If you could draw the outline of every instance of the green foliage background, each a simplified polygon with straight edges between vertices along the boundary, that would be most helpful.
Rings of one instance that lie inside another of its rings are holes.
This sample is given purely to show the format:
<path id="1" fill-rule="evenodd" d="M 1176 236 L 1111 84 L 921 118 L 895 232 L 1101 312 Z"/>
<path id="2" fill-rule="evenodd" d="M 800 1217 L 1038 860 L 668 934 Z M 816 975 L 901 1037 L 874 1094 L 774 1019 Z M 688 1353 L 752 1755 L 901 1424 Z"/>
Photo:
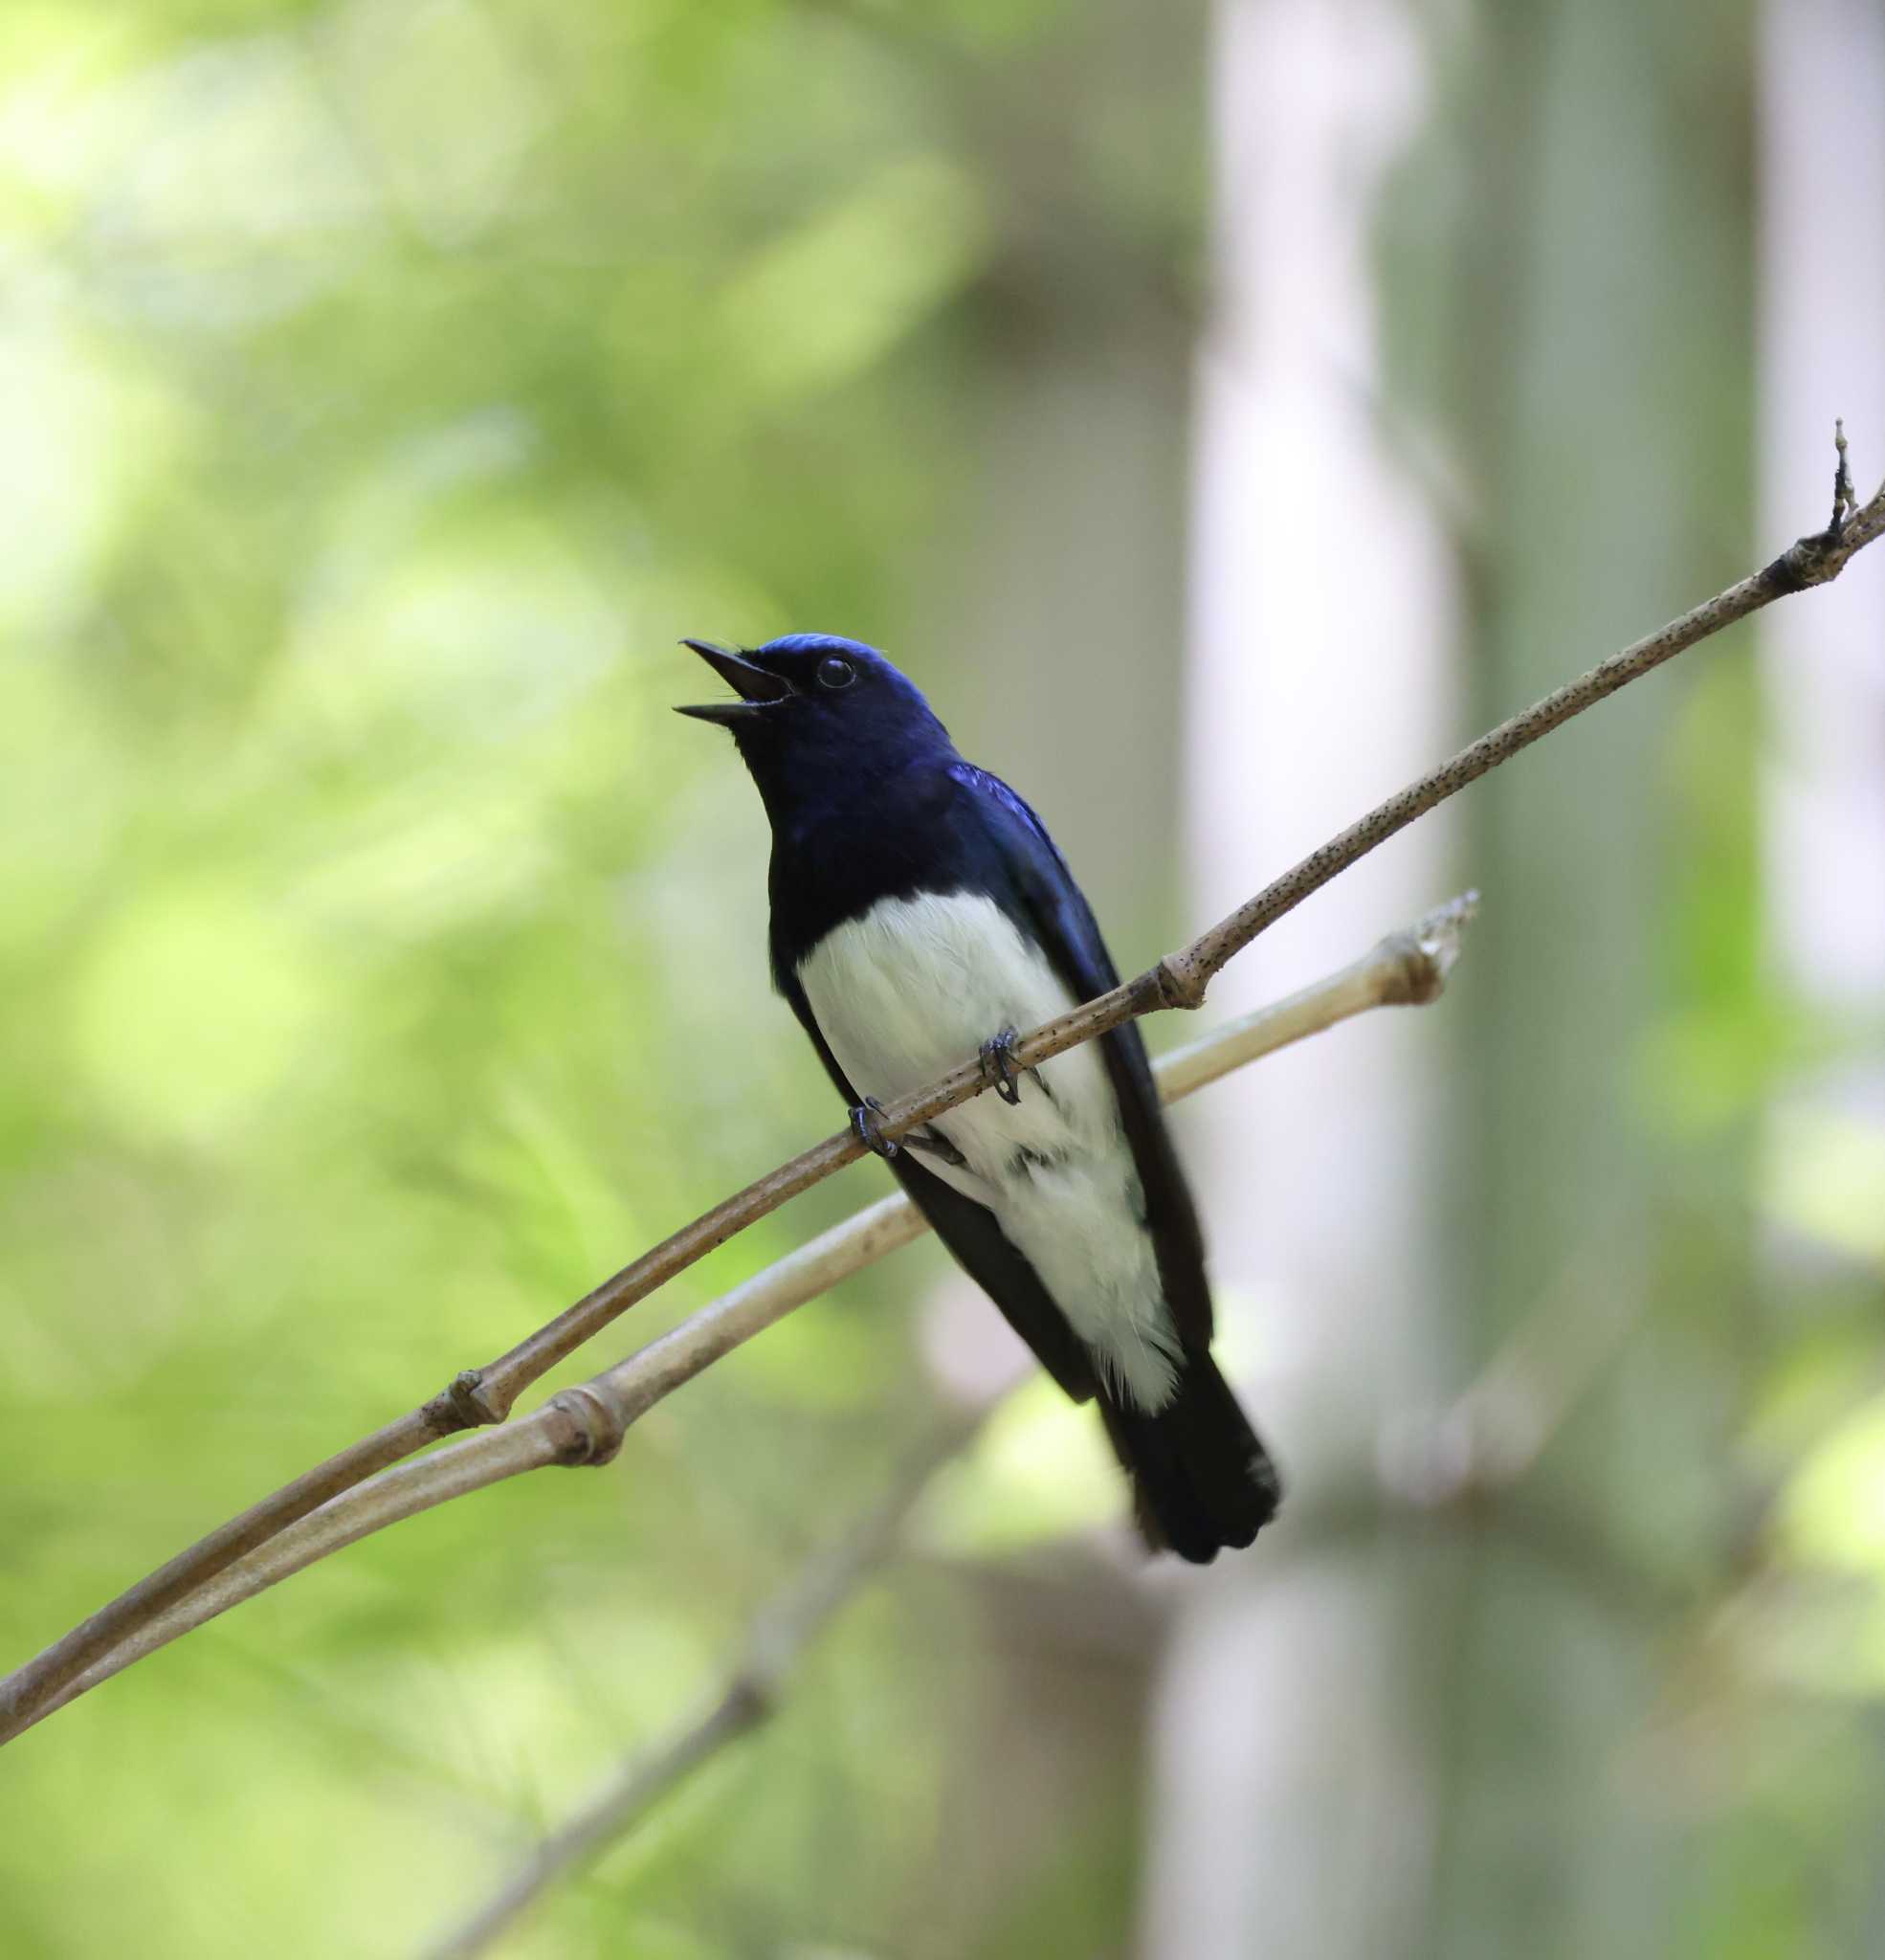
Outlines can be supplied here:
<path id="1" fill-rule="evenodd" d="M 1189 8 L 736 3 L 12 3 L 0 16 L 0 1642 L 21 1658 L 219 1517 L 508 1343 L 641 1247 L 832 1125 L 828 1089 L 763 977 L 763 822 L 721 743 L 667 716 L 699 682 L 673 640 L 829 626 L 891 645 L 998 767 L 1071 744 L 1094 757 L 1060 806 L 1114 817 L 1078 832 L 1122 961 L 1169 929 L 1184 390 L 1200 302 L 1202 22 Z M 627 1748 L 690 1706 L 756 1602 L 870 1492 L 928 1405 L 908 1305 L 940 1266 L 926 1247 L 793 1320 L 651 1415 L 612 1471 L 534 1479 L 377 1538 L 132 1671 L 0 1756 L 0 1950 L 14 1955 L 401 1952 L 479 1893 Z M 1639 1732 L 1684 1838 L 1661 1950 L 1760 1955 L 1874 1951 L 1885 1902 L 1852 1865 L 1878 1812 L 1885 1639 L 1885 1390 L 1879 1335 L 1885 1145 L 1864 1120 L 1763 1115 L 1788 1087 L 1877 1052 L 1876 1021 L 1834 1026 L 1778 994 L 1760 966 L 1752 777 L 1760 712 L 1741 644 L 1669 695 L 1638 739 L 1674 866 L 1626 893 L 1645 1021 L 1572 1083 L 1652 1184 L 1652 1348 L 1561 1466 L 1568 1489 L 1670 1383 L 1703 1453 L 1626 1548 L 1655 1583 Z M 1047 1527 L 1114 1502 L 1090 1455 L 1015 1446 L 986 1451 L 913 1558 L 851 1612 L 765 1740 L 723 1762 L 518 1938 L 521 1954 L 1106 1953 L 1130 1944 L 1143 1796 L 1139 1751 L 1152 1630 L 1116 1577 Z M 1500 318 L 1464 177 L 1504 140 L 1497 91 L 1538 50 L 1474 33 L 1383 217 L 1382 266 L 1409 410 L 1451 428 L 1467 471 L 1495 490 L 1546 476 L 1552 440 L 1486 427 L 1435 297 L 1454 267 L 1499 361 L 1516 362 L 1531 324 Z M 1495 710 L 1521 690 L 1489 649 L 1503 631 L 1554 676 L 1696 594 L 1652 564 L 1614 619 L 1541 608 L 1518 521 L 1477 563 L 1481 675 Z M 1668 409 L 1724 446 L 1669 555 L 1725 579 L 1746 563 L 1744 426 L 1711 410 L 1747 391 L 1745 334 L 1727 333 Z M 1495 947 L 1461 993 L 1463 1067 L 1518 1071 L 1557 955 L 1537 939 Z M 657 1329 L 858 1201 L 862 1171 L 762 1225 L 639 1310 L 607 1355 Z M 1034 480 L 1002 432 L 1073 371 L 1107 409 L 1105 467 Z M 1512 1303 L 1537 1223 L 1466 1150 L 1459 1204 L 1485 1300 Z M 1512 782 L 1474 875 L 1523 888 L 1576 788 Z M 1722 154 L 1700 170 L 1698 276 L 1744 272 L 1746 187 Z M 1466 1813 L 1527 1752 L 1503 1732 L 1461 1743 Z M 1055 531 L 1050 495 L 1113 527 L 1134 591 L 1115 604 L 1095 537 Z M 1110 683 L 1031 735 L 1028 702 L 1098 670 Z M 1105 611 L 1093 632 L 1042 632 L 1043 590 Z M 1612 224 L 1565 170 L 1565 226 Z M 1487 1346 L 1504 1308 L 1461 1317 L 1461 1350 Z M 1788 1247 L 1784 1312 L 1754 1249 Z M 1572 375 L 1553 413 L 1589 412 Z"/>

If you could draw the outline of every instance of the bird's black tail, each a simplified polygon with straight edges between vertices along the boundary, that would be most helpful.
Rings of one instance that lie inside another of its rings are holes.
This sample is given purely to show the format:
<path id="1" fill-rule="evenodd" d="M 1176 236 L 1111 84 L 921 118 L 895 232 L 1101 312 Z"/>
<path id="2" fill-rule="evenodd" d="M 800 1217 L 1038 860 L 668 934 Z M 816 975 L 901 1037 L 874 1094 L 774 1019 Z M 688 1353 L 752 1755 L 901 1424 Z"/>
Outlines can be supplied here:
<path id="1" fill-rule="evenodd" d="M 1153 1548 L 1168 1548 L 1191 1563 L 1209 1563 L 1221 1548 L 1247 1548 L 1277 1510 L 1282 1489 L 1275 1467 L 1209 1353 L 1186 1355 L 1176 1397 L 1157 1414 L 1146 1413 L 1102 1389 L 1098 1400 L 1112 1444 L 1133 1481 L 1139 1526 Z"/>

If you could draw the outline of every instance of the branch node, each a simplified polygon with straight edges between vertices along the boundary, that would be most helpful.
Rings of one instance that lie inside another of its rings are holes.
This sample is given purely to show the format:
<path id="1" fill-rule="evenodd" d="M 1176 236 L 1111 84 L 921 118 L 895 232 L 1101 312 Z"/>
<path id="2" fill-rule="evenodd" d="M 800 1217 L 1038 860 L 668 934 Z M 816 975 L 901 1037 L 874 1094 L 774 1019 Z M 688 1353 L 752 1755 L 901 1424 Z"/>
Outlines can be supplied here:
<path id="1" fill-rule="evenodd" d="M 1161 1008 L 1193 1010 L 1203 1007 L 1210 975 L 1189 957 L 1188 951 L 1164 957 L 1134 985 L 1135 994 L 1143 989 Z"/>
<path id="2" fill-rule="evenodd" d="M 1830 580 L 1844 565 L 1844 555 L 1839 552 L 1843 524 L 1835 524 L 1824 531 L 1801 538 L 1768 567 L 1765 575 L 1775 580 L 1781 592 L 1788 594 L 1804 591 Z"/>
<path id="3" fill-rule="evenodd" d="M 544 1406 L 562 1418 L 567 1433 L 559 1437 L 559 1460 L 566 1467 L 598 1467 L 610 1461 L 621 1449 L 627 1427 L 609 1401 L 588 1383 L 563 1390 Z"/>
<path id="4" fill-rule="evenodd" d="M 724 1702 L 725 1712 L 730 1723 L 737 1730 L 761 1725 L 771 1717 L 780 1703 L 783 1681 L 781 1672 L 756 1668 L 749 1665 L 741 1671 L 728 1686 Z"/>
<path id="5" fill-rule="evenodd" d="M 447 1427 L 476 1428 L 499 1424 L 508 1419 L 509 1400 L 500 1405 L 486 1390 L 483 1370 L 466 1370 L 459 1372 L 429 1408 L 451 1413 Z"/>

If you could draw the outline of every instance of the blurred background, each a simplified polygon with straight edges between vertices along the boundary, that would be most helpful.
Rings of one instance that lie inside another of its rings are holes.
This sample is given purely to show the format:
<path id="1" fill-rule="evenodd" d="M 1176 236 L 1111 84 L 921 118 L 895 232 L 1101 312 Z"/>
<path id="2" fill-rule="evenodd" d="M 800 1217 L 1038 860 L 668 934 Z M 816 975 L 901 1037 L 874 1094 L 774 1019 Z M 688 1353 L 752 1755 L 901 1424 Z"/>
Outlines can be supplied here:
<path id="1" fill-rule="evenodd" d="M 702 684 L 676 639 L 828 629 L 881 643 L 925 686 L 965 751 L 1021 785 L 1073 857 L 1126 970 L 1148 964 L 1458 742 L 1824 523 L 1840 413 L 1865 495 L 1885 467 L 1885 11 L 1871 1 L 1605 0 L 12 0 L 0 14 L 0 1555 L 9 1666 L 226 1515 L 513 1340 L 704 1206 L 835 1125 L 829 1087 L 764 973 L 765 822 L 727 743 L 667 713 Z M 1885 555 L 1583 718 L 1364 862 L 1226 973 L 1208 1019 L 1308 982 L 1470 882 L 1486 908 L 1444 1002 L 1343 1028 L 1202 1096 L 1178 1121 L 1213 1241 L 1226 1354 L 1291 1475 L 1285 1526 L 1206 1574 L 1142 1563 L 1090 1421 L 1036 1383 L 935 1483 L 894 1558 L 809 1656 L 785 1707 L 520 1928 L 503 1951 L 539 1956 L 1854 1956 L 1885 1950 Z M 657 1408 L 606 1472 L 526 1479 L 363 1544 L 115 1680 L 0 1756 L 0 1950 L 28 1956 L 409 1953 L 482 1897 L 619 1761 L 697 1705 L 763 1601 L 865 1506 L 958 1383 L 1007 1366 L 1007 1333 L 929 1242 L 845 1284 Z M 822 1187 L 692 1270 L 566 1370 L 587 1374 L 888 1186 L 871 1164 Z"/>

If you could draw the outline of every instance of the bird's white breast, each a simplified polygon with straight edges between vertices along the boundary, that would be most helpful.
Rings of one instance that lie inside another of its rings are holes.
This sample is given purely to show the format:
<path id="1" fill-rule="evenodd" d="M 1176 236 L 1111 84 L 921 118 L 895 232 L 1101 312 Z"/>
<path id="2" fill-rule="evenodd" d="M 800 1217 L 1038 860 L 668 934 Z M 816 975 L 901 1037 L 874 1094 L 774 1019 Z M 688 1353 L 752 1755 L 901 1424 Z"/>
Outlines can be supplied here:
<path id="1" fill-rule="evenodd" d="M 1021 1079 L 1017 1106 L 986 1093 L 933 1125 L 966 1161 L 958 1166 L 930 1153 L 920 1158 L 925 1168 L 989 1210 L 1111 1378 L 1148 1410 L 1164 1406 L 1174 1389 L 1177 1343 L 1143 1218 L 1142 1193 L 1101 1055 L 1091 1042 L 1055 1058 Z M 1006 1027 L 1025 1031 L 1076 1004 L 1043 955 L 988 897 L 958 892 L 885 901 L 821 939 L 796 969 L 810 1012 L 857 1094 L 886 1101 L 943 1074 Z"/>

